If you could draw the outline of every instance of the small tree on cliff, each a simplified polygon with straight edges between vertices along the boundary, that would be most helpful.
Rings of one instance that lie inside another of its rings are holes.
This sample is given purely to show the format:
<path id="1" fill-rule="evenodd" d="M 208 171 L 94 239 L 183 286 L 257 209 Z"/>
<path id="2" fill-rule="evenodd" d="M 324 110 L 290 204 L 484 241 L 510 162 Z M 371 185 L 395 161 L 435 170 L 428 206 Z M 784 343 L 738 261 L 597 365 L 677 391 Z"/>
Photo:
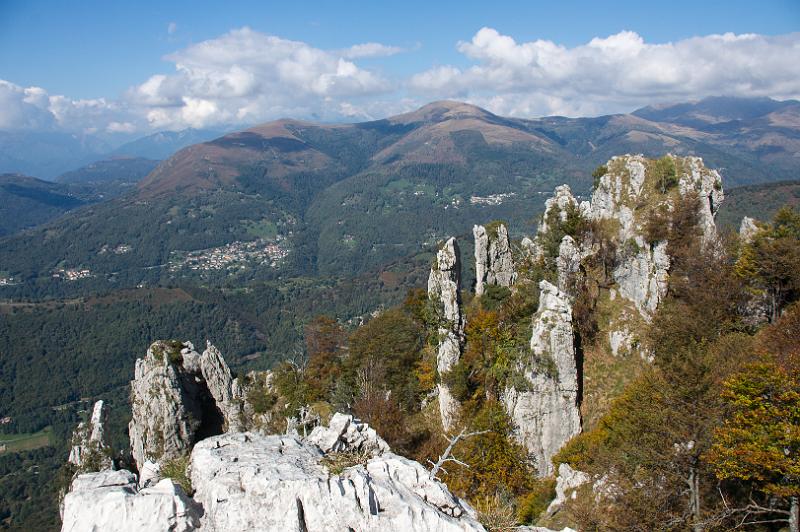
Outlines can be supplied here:
<path id="1" fill-rule="evenodd" d="M 752 503 L 746 508 L 738 510 L 746 515 L 785 514 L 787 518 L 775 520 L 789 521 L 792 532 L 800 530 L 800 405 L 800 383 L 797 373 L 772 360 L 766 360 L 751 365 L 727 381 L 722 395 L 730 409 L 730 414 L 724 425 L 715 431 L 714 442 L 707 456 L 719 479 L 740 481 L 751 484 L 760 491 L 770 496 L 782 498 L 789 501 L 790 511 L 761 507 Z"/>

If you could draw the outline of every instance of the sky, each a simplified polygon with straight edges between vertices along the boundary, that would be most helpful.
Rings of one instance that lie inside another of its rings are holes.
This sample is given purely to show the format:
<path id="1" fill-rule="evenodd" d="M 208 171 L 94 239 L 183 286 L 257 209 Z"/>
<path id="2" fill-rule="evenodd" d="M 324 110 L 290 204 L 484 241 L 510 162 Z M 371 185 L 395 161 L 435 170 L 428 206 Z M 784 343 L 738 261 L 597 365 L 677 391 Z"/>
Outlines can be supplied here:
<path id="1" fill-rule="evenodd" d="M 392 2 L 388 1 L 203 2 L 199 1 L 76 2 L 0 0 L 0 130 L 62 130 L 87 133 L 129 135 L 168 129 L 229 127 L 254 124 L 282 117 L 335 121 L 371 120 L 410 110 L 436 99 L 455 99 L 477 104 L 499 114 L 526 117 L 550 115 L 587 116 L 630 111 L 645 105 L 694 100 L 713 95 L 766 96 L 781 99 L 800 98 L 800 0 L 627 2 L 573 1 Z"/>

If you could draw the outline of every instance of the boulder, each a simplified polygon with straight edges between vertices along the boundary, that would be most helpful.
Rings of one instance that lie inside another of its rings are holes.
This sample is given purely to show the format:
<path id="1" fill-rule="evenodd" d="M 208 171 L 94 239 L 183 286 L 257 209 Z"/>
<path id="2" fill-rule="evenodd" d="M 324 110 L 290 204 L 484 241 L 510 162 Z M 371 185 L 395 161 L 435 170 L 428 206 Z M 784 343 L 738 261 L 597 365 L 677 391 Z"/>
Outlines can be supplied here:
<path id="1" fill-rule="evenodd" d="M 746 216 L 742 218 L 741 223 L 739 229 L 739 236 L 742 243 L 750 243 L 759 230 L 754 219 Z"/>
<path id="2" fill-rule="evenodd" d="M 314 444 L 324 453 L 333 452 L 353 452 L 372 455 L 378 455 L 389 451 L 390 447 L 377 433 L 373 428 L 350 415 L 336 412 L 332 417 L 327 427 L 321 425 L 314 428 L 305 441 Z"/>
<path id="3" fill-rule="evenodd" d="M 547 513 L 552 514 L 562 506 L 567 500 L 576 498 L 577 494 L 576 489 L 590 481 L 589 475 L 583 472 L 575 470 L 566 463 L 559 464 L 558 474 L 556 481 L 556 497 L 548 506 Z"/>

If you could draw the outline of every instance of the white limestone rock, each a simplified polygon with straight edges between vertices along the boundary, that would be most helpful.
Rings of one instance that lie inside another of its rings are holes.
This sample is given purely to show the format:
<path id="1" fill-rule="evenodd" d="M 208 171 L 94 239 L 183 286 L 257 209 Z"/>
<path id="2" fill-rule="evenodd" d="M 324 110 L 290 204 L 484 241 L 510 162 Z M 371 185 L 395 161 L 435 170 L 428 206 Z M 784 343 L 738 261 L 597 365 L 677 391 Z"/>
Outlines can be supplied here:
<path id="1" fill-rule="evenodd" d="M 590 481 L 589 475 L 583 472 L 572 469 L 568 464 L 563 463 L 559 465 L 558 474 L 556 481 L 556 498 L 548 505 L 547 514 L 552 514 L 564 504 L 567 500 L 576 498 L 578 488 Z"/>
<path id="2" fill-rule="evenodd" d="M 195 436 L 203 418 L 202 403 L 202 391 L 195 378 L 195 374 L 188 372 L 174 356 L 172 361 L 170 355 L 176 347 L 166 342 L 158 341 L 151 345 L 145 357 L 137 360 L 135 366 L 135 377 L 131 384 L 132 417 L 129 427 L 132 455 L 137 464 L 141 465 L 148 461 L 158 462 L 163 459 L 175 458 L 188 453 L 195 440 Z"/>
<path id="3" fill-rule="evenodd" d="M 327 427 L 321 425 L 314 428 L 311 433 L 304 441 L 315 444 L 323 453 L 334 452 L 355 452 L 375 456 L 390 451 L 390 447 L 377 433 L 373 428 L 350 415 L 336 412 L 332 417 Z"/>
<path id="4" fill-rule="evenodd" d="M 483 294 L 487 285 L 497 285 L 507 287 L 511 287 L 516 278 L 512 257 L 510 242 L 507 228 L 505 224 L 498 224 L 493 233 L 489 234 L 484 226 L 476 224 L 473 228 L 473 233 L 475 244 L 476 284 L 475 293 L 479 296 Z"/>
<path id="5" fill-rule="evenodd" d="M 136 483 L 136 476 L 129 471 L 119 470 L 80 475 L 73 480 L 71 489 L 63 501 L 62 532 L 110 531 L 121 532 L 159 531 L 168 532 L 187 532 L 198 529 L 200 511 L 196 504 L 188 498 L 181 488 L 168 479 L 163 480 L 153 487 L 139 490 Z"/>
<path id="6" fill-rule="evenodd" d="M 618 285 L 619 293 L 634 304 L 644 318 L 648 319 L 654 313 L 665 294 L 667 289 L 671 261 L 667 251 L 667 241 L 661 241 L 652 246 L 647 245 L 643 238 L 637 235 L 635 239 L 636 247 L 632 250 L 623 250 L 618 253 L 618 263 L 613 272 L 613 276 Z"/>
<path id="7" fill-rule="evenodd" d="M 533 331 L 531 341 L 531 359 L 522 369 L 527 380 L 527 389 L 521 391 L 511 387 L 504 391 L 502 400 L 514 426 L 514 435 L 528 450 L 534 458 L 539 476 L 550 476 L 553 472 L 551 458 L 568 440 L 581 431 L 581 421 L 578 400 L 578 376 L 572 325 L 572 310 L 569 297 L 547 281 L 541 281 L 539 308 L 533 318 Z"/>
<path id="8" fill-rule="evenodd" d="M 79 472 L 100 471 L 113 468 L 113 463 L 110 454 L 104 426 L 107 420 L 108 410 L 103 401 L 99 399 L 93 406 L 91 417 L 85 422 L 80 422 L 72 437 L 72 445 L 68 459 L 69 463 L 73 464 Z"/>
<path id="9" fill-rule="evenodd" d="M 742 218 L 738 233 L 742 243 L 750 243 L 759 230 L 754 219 L 746 216 Z"/>
<path id="10" fill-rule="evenodd" d="M 609 344 L 611 348 L 612 355 L 616 357 L 622 354 L 630 353 L 632 349 L 633 337 L 632 333 L 626 329 L 619 330 L 612 330 L 608 332 L 609 340 Z"/>
<path id="11" fill-rule="evenodd" d="M 202 376 L 210 393 L 224 417 L 226 429 L 232 432 L 237 432 L 244 429 L 244 407 L 242 398 L 243 393 L 237 380 L 233 378 L 230 370 L 219 350 L 208 341 L 207 348 L 199 358 L 199 364 Z"/>
<path id="12" fill-rule="evenodd" d="M 563 222 L 567 219 L 568 210 L 571 208 L 581 208 L 573 195 L 569 186 L 565 184 L 555 187 L 553 196 L 545 201 L 545 208 L 541 222 L 537 229 L 537 234 L 543 234 L 549 231 L 548 219 L 552 216 L 558 216 L 559 220 Z"/>
<path id="13" fill-rule="evenodd" d="M 700 157 L 685 157 L 684 161 L 688 162 L 689 170 L 679 178 L 679 189 L 682 196 L 692 191 L 696 192 L 700 200 L 699 212 L 700 218 L 700 225 L 702 232 L 702 240 L 705 246 L 715 242 L 717 235 L 715 220 L 716 214 L 724 198 L 721 175 L 716 171 L 705 167 Z"/>
<path id="14" fill-rule="evenodd" d="M 558 289 L 566 293 L 570 292 L 575 284 L 576 276 L 580 272 L 581 261 L 585 255 L 578 247 L 574 239 L 570 235 L 565 235 L 562 240 L 559 247 L 559 254 L 556 259 L 557 281 Z"/>
<path id="15" fill-rule="evenodd" d="M 297 531 L 332 530 L 385 531 L 389 530 L 422 531 L 435 530 L 444 531 L 483 530 L 471 509 L 449 493 L 445 486 L 429 478 L 429 473 L 419 464 L 388 452 L 370 460 L 366 466 L 354 466 L 343 471 L 341 475 L 331 476 L 321 462 L 322 454 L 316 446 L 303 443 L 292 437 L 266 436 L 250 433 L 214 436 L 196 444 L 192 454 L 192 479 L 196 500 L 203 505 L 202 530 L 209 532 L 239 530 L 293 530 Z"/>
<path id="16" fill-rule="evenodd" d="M 432 299 L 441 313 L 442 324 L 439 328 L 440 341 L 437 356 L 437 368 L 440 376 L 448 373 L 460 359 L 464 341 L 464 321 L 460 305 L 461 273 L 459 250 L 455 238 L 450 238 L 437 253 L 437 259 L 431 270 L 428 282 L 428 297 Z M 440 414 L 445 431 L 450 429 L 458 413 L 458 403 L 443 382 L 438 383 Z"/>

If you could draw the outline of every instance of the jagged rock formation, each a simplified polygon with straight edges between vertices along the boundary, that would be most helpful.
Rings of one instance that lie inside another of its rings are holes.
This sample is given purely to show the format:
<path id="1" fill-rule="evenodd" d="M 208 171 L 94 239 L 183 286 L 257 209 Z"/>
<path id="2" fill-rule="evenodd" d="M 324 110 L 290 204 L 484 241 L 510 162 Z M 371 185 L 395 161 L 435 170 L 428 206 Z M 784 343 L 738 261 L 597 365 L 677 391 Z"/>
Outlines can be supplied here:
<path id="1" fill-rule="evenodd" d="M 338 475 L 332 475 L 321 462 L 323 455 L 316 446 L 283 436 L 263 436 L 251 432 L 213 437 L 199 442 L 192 454 L 192 483 L 196 491 L 195 498 L 203 507 L 202 530 L 215 531 L 246 530 L 352 530 L 368 531 L 405 530 L 410 531 L 445 530 L 484 530 L 474 518 L 472 510 L 450 494 L 444 485 L 429 478 L 428 472 L 419 464 L 388 452 L 369 460 L 366 464 L 347 468 Z"/>
<path id="2" fill-rule="evenodd" d="M 618 226 L 616 237 L 618 253 L 617 266 L 612 274 L 619 287 L 619 294 L 632 302 L 644 318 L 649 318 L 655 311 L 666 290 L 670 260 L 667 251 L 667 241 L 647 242 L 644 227 L 646 222 L 639 213 L 640 206 L 647 205 L 651 210 L 664 205 L 668 211 L 673 208 L 673 198 L 667 194 L 658 194 L 654 180 L 648 178 L 648 160 L 641 155 L 613 157 L 607 164 L 608 171 L 600 177 L 590 202 L 585 208 L 593 220 L 600 221 L 607 220 L 616 222 Z M 699 157 L 673 158 L 678 176 L 677 189 L 681 198 L 695 192 L 699 200 L 699 220 L 704 244 L 711 244 L 716 238 L 715 215 L 724 197 L 719 174 L 704 167 Z"/>
<path id="3" fill-rule="evenodd" d="M 741 242 L 746 243 L 751 242 L 753 238 L 759 230 L 753 218 L 747 217 L 746 216 L 742 218 L 738 232 Z"/>
<path id="4" fill-rule="evenodd" d="M 109 530 L 187 531 L 282 530 L 444 531 L 485 530 L 476 520 L 474 510 L 451 494 L 445 485 L 431 478 L 429 472 L 418 463 L 393 454 L 386 443 L 369 427 L 350 416 L 336 413 L 329 427 L 318 427 L 306 441 L 290 436 L 266 436 L 251 432 L 227 433 L 202 440 L 193 447 L 189 468 L 194 495 L 191 499 L 171 479 L 163 479 L 152 487 L 140 488 L 135 475 L 127 471 L 105 471 L 77 476 L 64 500 L 62 531 Z M 340 471 L 329 470 L 328 453 L 349 453 L 364 456 Z"/>
<path id="5" fill-rule="evenodd" d="M 487 285 L 495 285 L 510 287 L 514 282 L 516 278 L 507 228 L 505 224 L 496 223 L 486 227 L 479 225 L 473 226 L 473 233 L 475 245 L 474 253 L 475 257 L 476 279 L 475 293 L 479 296 L 483 294 Z"/>
<path id="6" fill-rule="evenodd" d="M 503 401 L 514 425 L 516 438 L 526 447 L 536 460 L 536 468 L 540 476 L 550 476 L 553 472 L 551 458 L 569 439 L 580 432 L 581 423 L 578 399 L 579 390 L 578 373 L 572 325 L 572 307 L 567 295 L 547 281 L 541 281 L 539 307 L 533 318 L 533 331 L 531 339 L 532 356 L 521 369 L 527 381 L 527 389 L 521 390 L 511 387 L 504 391 Z"/>
<path id="7" fill-rule="evenodd" d="M 131 383 L 132 420 L 129 425 L 129 431 L 133 458 L 141 468 L 148 461 L 158 463 L 185 455 L 200 437 L 222 433 L 225 429 L 239 430 L 242 422 L 242 400 L 236 395 L 241 393 L 238 383 L 231 377 L 230 370 L 217 350 L 211 344 L 200 356 L 189 342 L 183 343 L 159 341 L 151 345 L 145 357 L 136 361 L 135 378 Z"/>
<path id="8" fill-rule="evenodd" d="M 537 230 L 537 235 L 549 232 L 552 216 L 557 216 L 561 222 L 566 221 L 570 209 L 576 209 L 584 215 L 588 214 L 587 211 L 588 205 L 584 202 L 579 204 L 573 195 L 569 186 L 565 184 L 555 187 L 553 196 L 545 201 L 545 208 L 542 220 Z"/>
<path id="9" fill-rule="evenodd" d="M 77 472 L 96 470 L 111 469 L 113 465 L 104 428 L 108 414 L 108 410 L 103 401 L 99 400 L 94 404 L 90 418 L 85 422 L 80 422 L 73 435 L 71 450 L 67 461 L 76 467 Z"/>
<path id="10" fill-rule="evenodd" d="M 438 251 L 436 261 L 431 270 L 428 282 L 428 296 L 440 313 L 439 340 L 437 359 L 437 368 L 440 376 L 446 375 L 460 359 L 464 340 L 464 321 L 461 309 L 460 291 L 461 287 L 461 275 L 460 252 L 455 238 L 450 238 Z M 458 404 L 446 385 L 440 381 L 438 385 L 438 393 L 440 412 L 443 425 L 446 431 L 452 426 L 458 411 Z"/>
<path id="11" fill-rule="evenodd" d="M 208 390 L 222 413 L 225 420 L 226 430 L 236 432 L 243 430 L 244 426 L 244 417 L 242 396 L 243 392 L 237 380 L 232 378 L 231 372 L 218 349 L 207 341 L 207 348 L 200 357 L 200 369 Z"/>
<path id="12" fill-rule="evenodd" d="M 310 435 L 306 438 L 307 442 L 315 444 L 323 453 L 336 452 L 355 452 L 374 456 L 389 451 L 390 447 L 377 433 L 374 429 L 356 419 L 352 416 L 336 412 L 332 417 L 327 427 L 320 425 L 314 428 Z"/>
<path id="13" fill-rule="evenodd" d="M 75 478 L 63 502 L 62 532 L 110 531 L 125 532 L 158 531 L 169 532 L 186 532 L 198 529 L 200 522 L 200 509 L 178 486 L 168 479 L 164 479 L 154 486 L 139 490 L 134 473 L 123 470 L 83 474 Z"/>

